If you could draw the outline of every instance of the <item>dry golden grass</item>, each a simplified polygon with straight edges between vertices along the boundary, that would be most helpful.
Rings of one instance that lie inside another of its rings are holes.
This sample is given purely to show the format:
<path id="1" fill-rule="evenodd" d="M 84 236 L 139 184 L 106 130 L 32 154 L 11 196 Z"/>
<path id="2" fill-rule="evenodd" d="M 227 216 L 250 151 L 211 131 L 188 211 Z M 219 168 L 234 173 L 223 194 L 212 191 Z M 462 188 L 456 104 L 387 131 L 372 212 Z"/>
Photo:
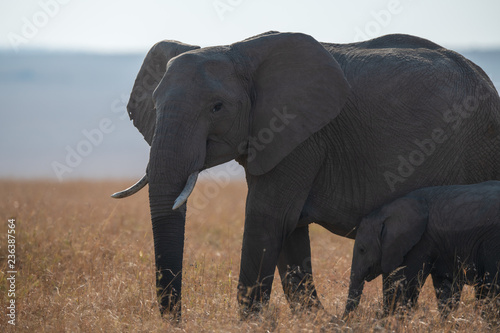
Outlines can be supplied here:
<path id="1" fill-rule="evenodd" d="M 187 223 L 184 261 L 183 320 L 179 326 L 160 319 L 154 289 L 154 259 L 147 190 L 125 200 L 114 200 L 108 196 L 113 192 L 128 186 L 129 182 L 73 182 L 69 183 L 0 181 L 0 209 L 2 222 L 0 242 L 0 296 L 2 307 L 0 322 L 0 331 L 12 330 L 5 316 L 7 300 L 7 218 L 16 217 L 16 267 L 18 271 L 16 284 L 17 322 L 16 331 L 37 332 L 236 332 L 315 332 L 328 327 L 328 322 L 332 315 L 341 315 L 346 299 L 353 241 L 338 237 L 317 226 L 311 226 L 313 265 L 317 287 L 326 311 L 306 316 L 292 316 L 285 299 L 277 275 L 270 305 L 258 322 L 241 322 L 238 317 L 236 295 L 244 217 L 246 187 L 245 183 L 233 183 L 221 189 L 220 193 L 210 192 L 209 183 L 198 184 L 190 201 L 206 207 L 190 215 Z M 353 331 L 462 332 L 494 330 L 481 317 L 475 305 L 473 294 L 469 287 L 463 295 L 460 308 L 447 319 L 442 321 L 436 310 L 436 303 L 430 283 L 425 286 L 420 299 L 418 309 L 405 319 L 390 318 L 376 319 L 381 307 L 381 278 L 367 284 L 360 307 L 352 321 L 339 327 Z M 205 191 L 216 194 L 217 198 L 206 201 L 203 195 Z"/>

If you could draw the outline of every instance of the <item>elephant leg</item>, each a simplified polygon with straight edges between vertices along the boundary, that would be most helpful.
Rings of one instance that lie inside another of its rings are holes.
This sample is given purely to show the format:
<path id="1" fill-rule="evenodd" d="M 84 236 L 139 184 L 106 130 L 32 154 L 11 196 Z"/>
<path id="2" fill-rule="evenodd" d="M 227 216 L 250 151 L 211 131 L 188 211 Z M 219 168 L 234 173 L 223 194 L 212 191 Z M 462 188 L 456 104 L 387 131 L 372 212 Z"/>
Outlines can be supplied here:
<path id="1" fill-rule="evenodd" d="M 278 267 L 284 293 L 289 303 L 292 312 L 296 312 L 305 306 L 308 309 L 322 309 L 313 280 L 311 260 L 310 238 L 309 237 L 308 226 L 304 226 L 295 229 L 283 244 L 278 262 Z"/>
<path id="2" fill-rule="evenodd" d="M 245 225 L 242 248 L 241 259 L 239 282 L 238 287 L 238 301 L 240 305 L 240 312 L 242 317 L 246 318 L 250 315 L 259 313 L 264 306 L 268 303 L 270 297 L 275 270 L 281 249 L 282 239 L 271 230 L 272 223 L 269 223 L 270 219 L 262 216 L 247 215 Z"/>
<path id="3" fill-rule="evenodd" d="M 383 274 L 383 310 L 385 316 L 392 314 L 394 314 L 400 305 L 406 304 L 407 300 L 407 296 L 406 289 L 408 285 L 408 282 L 405 276 L 401 273 L 401 269 L 389 274 Z"/>
<path id="4" fill-rule="evenodd" d="M 307 230 L 294 233 L 307 193 L 295 189 L 290 193 L 281 193 L 280 188 L 275 188 L 275 184 L 268 182 L 250 182 L 249 188 L 241 257 L 240 274 L 238 290 L 238 300 L 241 307 L 243 317 L 253 313 L 257 313 L 269 300 L 275 271 L 279 261 L 283 264 L 288 263 L 299 265 L 300 271 L 297 267 L 291 277 L 292 278 L 302 275 L 302 265 L 309 260 L 310 254 L 309 242 L 300 241 L 298 246 L 309 250 L 301 254 L 300 247 L 292 252 L 293 241 L 286 242 L 291 237 L 301 239 L 308 236 Z M 308 284 L 311 271 L 308 267 L 306 277 L 302 283 L 292 282 L 312 292 Z M 284 247 L 287 256 L 279 257 Z M 289 294 L 293 296 L 293 290 Z"/>
<path id="5" fill-rule="evenodd" d="M 293 153 L 284 158 L 280 164 L 270 171 L 260 176 L 255 176 L 247 172 L 247 180 L 248 188 L 244 234 L 243 238 L 238 298 L 243 314 L 259 311 L 269 298 L 276 266 L 279 266 L 280 272 L 285 278 L 288 265 L 293 273 L 288 280 L 293 281 L 292 285 L 299 285 L 299 292 L 303 288 L 316 298 L 317 296 L 310 284 L 311 268 L 307 266 L 310 259 L 310 246 L 307 228 L 296 228 L 306 201 L 319 171 L 323 164 L 323 156 L 306 144 L 295 149 Z M 293 289 L 286 288 L 288 296 L 295 298 Z M 300 283 L 294 281 L 295 277 L 299 279 Z M 299 276 L 303 273 L 305 278 Z"/>
<path id="6" fill-rule="evenodd" d="M 437 275 L 432 275 L 433 284 L 435 289 L 435 293 L 438 301 L 438 309 L 443 317 L 447 317 L 451 311 L 456 309 L 458 307 L 463 287 L 463 282 L 457 281 L 453 282 L 453 279 Z"/>
<path id="7" fill-rule="evenodd" d="M 392 314 L 395 310 L 398 299 L 400 296 L 398 293 L 398 287 L 394 279 L 394 275 L 388 274 L 383 274 L 383 312 L 384 316 Z"/>
<path id="8" fill-rule="evenodd" d="M 409 310 L 413 308 L 417 303 L 421 290 L 425 282 L 431 271 L 431 264 L 427 262 L 423 263 L 411 253 L 407 258 L 408 263 L 408 267 L 404 268 L 404 273 L 407 278 L 407 284 L 405 290 L 404 289 L 406 304 L 403 305 Z"/>
<path id="9" fill-rule="evenodd" d="M 429 274 L 428 270 L 424 270 L 419 272 L 418 276 L 410 280 L 404 292 L 406 294 L 405 298 L 407 301 L 406 306 L 409 310 L 413 308 L 417 303 L 420 293 L 425 281 Z"/>
<path id="10" fill-rule="evenodd" d="M 383 274 L 384 311 L 384 314 L 387 315 L 399 310 L 407 311 L 412 309 L 416 304 L 422 287 L 431 271 L 432 265 L 428 258 L 422 258 L 421 254 L 422 252 L 418 247 L 414 247 L 412 251 L 407 254 L 402 266 L 398 268 L 389 274 Z"/>
<path id="11" fill-rule="evenodd" d="M 390 274 L 383 274 L 383 301 L 384 315 L 388 315 L 400 310 L 411 310 L 417 302 L 420 292 L 422 286 L 429 273 L 427 269 L 412 271 L 400 268 L 399 271 L 396 271 Z"/>

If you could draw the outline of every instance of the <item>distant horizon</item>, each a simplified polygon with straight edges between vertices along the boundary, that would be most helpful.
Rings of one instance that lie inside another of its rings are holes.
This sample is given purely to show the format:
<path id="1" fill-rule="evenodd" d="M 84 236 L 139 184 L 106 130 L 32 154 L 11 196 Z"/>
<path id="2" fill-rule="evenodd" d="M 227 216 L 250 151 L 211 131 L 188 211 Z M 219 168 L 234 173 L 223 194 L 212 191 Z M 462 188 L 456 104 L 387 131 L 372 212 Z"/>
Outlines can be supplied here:
<path id="1" fill-rule="evenodd" d="M 0 54 L 18 55 L 29 54 L 78 54 L 82 55 L 89 54 L 87 55 L 118 56 L 128 56 L 145 55 L 154 44 L 154 42 L 149 48 L 126 51 L 127 50 L 115 50 L 117 51 L 108 50 L 59 48 L 31 47 L 25 47 L 17 51 L 7 47 L 0 46 Z M 500 52 L 500 45 L 496 46 L 484 46 L 452 47 L 440 45 L 443 47 L 460 53 L 465 52 L 469 53 L 474 52 Z M 201 47 L 220 46 L 219 45 L 212 45 L 200 45 Z M 335 41 L 319 41 L 322 42 L 327 42 L 336 43 Z M 348 43 L 337 43 L 340 44 L 350 44 Z"/>
<path id="2" fill-rule="evenodd" d="M 14 179 L 71 180 L 93 179 L 97 180 L 112 179 L 117 180 L 138 179 L 144 175 L 149 158 L 149 147 L 126 113 L 126 106 L 135 78 L 147 51 L 134 53 L 118 54 L 65 51 L 32 50 L 28 51 L 0 53 L 0 111 L 3 120 L 0 129 L 0 149 L 3 157 L 0 161 L 0 178 Z M 500 91 L 500 49 L 482 51 L 457 51 L 482 67 Z M 232 179 L 243 179 L 244 173 L 240 166 L 238 175 L 234 170 L 234 160 L 231 165 L 222 165 L 212 170 L 213 174 L 230 175 Z M 210 172 L 205 172 L 202 177 L 211 178 Z M 76 152 L 88 149 L 79 156 Z"/>

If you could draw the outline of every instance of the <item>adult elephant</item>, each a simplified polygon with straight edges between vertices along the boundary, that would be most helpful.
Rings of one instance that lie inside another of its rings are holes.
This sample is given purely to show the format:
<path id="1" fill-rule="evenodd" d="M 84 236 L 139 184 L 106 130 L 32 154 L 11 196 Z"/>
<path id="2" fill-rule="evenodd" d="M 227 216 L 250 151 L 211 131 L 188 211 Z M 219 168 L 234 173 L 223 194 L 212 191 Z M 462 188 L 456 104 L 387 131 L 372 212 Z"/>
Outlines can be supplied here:
<path id="1" fill-rule="evenodd" d="M 342 45 L 321 43 L 304 34 L 270 32 L 227 46 L 200 48 L 171 41 L 160 42 L 150 50 L 138 74 L 128 106 L 129 116 L 151 146 L 147 175 L 133 187 L 114 195 L 119 198 L 134 193 L 148 182 L 157 272 L 157 286 L 161 312 L 180 314 L 182 268 L 186 207 L 185 202 L 194 185 L 199 171 L 235 159 L 245 168 L 248 190 L 239 282 L 238 299 L 245 313 L 258 309 L 269 298 L 275 267 L 279 269 L 284 289 L 292 308 L 302 300 L 308 306 L 321 307 L 312 280 L 308 223 L 315 222 L 340 236 L 355 237 L 354 229 L 363 216 L 384 203 L 420 187 L 436 185 L 473 183 L 500 178 L 500 102 L 498 94 L 488 77 L 478 66 L 456 53 L 426 40 L 406 35 L 390 35 L 360 43 Z"/>

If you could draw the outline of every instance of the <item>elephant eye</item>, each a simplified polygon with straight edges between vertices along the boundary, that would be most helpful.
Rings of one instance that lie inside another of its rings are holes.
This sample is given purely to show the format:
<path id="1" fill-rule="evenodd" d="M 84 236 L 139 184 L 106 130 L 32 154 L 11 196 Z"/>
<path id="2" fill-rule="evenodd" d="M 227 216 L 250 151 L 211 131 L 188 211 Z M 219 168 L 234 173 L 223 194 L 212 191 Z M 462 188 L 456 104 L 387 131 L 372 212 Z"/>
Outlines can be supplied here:
<path id="1" fill-rule="evenodd" d="M 365 246 L 364 248 L 363 246 L 359 248 L 360 255 L 361 254 L 365 254 L 366 252 Z"/>
<path id="2" fill-rule="evenodd" d="M 213 107 L 212 112 L 215 113 L 221 110 L 223 105 L 222 102 L 220 102 L 216 103 Z"/>

